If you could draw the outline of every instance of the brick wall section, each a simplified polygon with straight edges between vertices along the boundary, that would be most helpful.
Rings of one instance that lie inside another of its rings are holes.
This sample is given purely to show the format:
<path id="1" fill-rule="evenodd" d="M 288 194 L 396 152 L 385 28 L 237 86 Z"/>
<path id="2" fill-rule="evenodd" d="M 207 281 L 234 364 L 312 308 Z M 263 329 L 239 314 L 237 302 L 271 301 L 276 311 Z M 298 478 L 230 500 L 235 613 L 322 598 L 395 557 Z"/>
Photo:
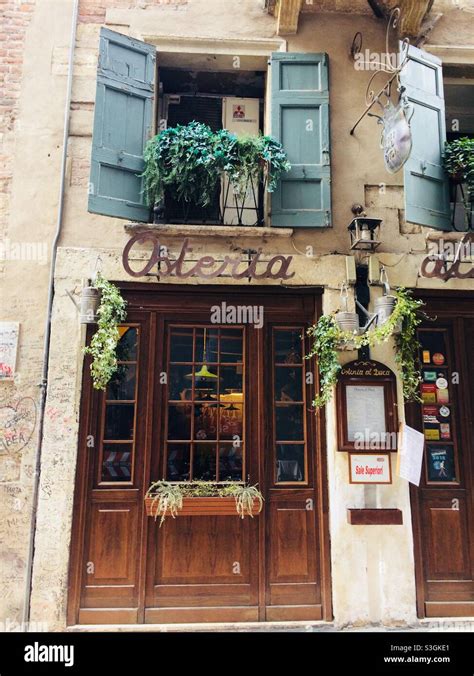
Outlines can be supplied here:
<path id="1" fill-rule="evenodd" d="M 11 187 L 13 159 L 14 153 L 14 138 L 15 128 L 19 112 L 19 101 L 20 97 L 24 47 L 26 32 L 35 8 L 36 0 L 0 0 L 0 238 L 5 233 L 7 220 L 9 213 L 9 199 Z"/>
<path id="2" fill-rule="evenodd" d="M 159 5 L 186 5 L 190 0 L 80 0 L 79 9 L 79 23 L 103 23 L 105 19 L 106 10 L 110 8 L 131 9 L 139 8 L 144 9 Z"/>

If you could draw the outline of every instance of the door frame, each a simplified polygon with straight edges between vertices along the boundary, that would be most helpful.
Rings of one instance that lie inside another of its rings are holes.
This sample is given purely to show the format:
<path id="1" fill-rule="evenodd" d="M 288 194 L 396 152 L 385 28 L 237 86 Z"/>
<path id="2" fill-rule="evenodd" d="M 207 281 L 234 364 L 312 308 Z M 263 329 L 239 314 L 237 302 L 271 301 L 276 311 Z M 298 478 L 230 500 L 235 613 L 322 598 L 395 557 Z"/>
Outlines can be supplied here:
<path id="1" fill-rule="evenodd" d="M 468 373 L 466 350 L 463 350 L 464 342 L 459 340 L 459 331 L 454 330 L 463 318 L 474 319 L 474 294 L 469 291 L 430 289 L 415 289 L 414 298 L 425 301 L 428 311 L 438 312 L 441 319 L 451 320 L 453 324 L 453 338 L 457 355 L 457 364 L 461 366 L 464 373 Z M 426 595 L 424 569 L 420 488 L 410 484 L 410 498 L 413 536 L 417 615 L 420 619 L 424 619 L 428 616 L 426 611 L 427 593 Z M 462 447 L 469 437 L 465 406 L 467 386 L 466 379 L 461 379 L 460 383 L 461 389 L 459 418 L 459 434 Z M 420 415 L 418 408 L 420 404 L 412 403 L 406 406 L 406 417 L 409 424 L 415 427 Z M 470 468 L 471 479 L 470 494 L 470 504 L 474 519 L 474 496 L 473 461 L 468 455 L 462 459 L 464 467 Z"/>
<path id="2" fill-rule="evenodd" d="M 154 312 L 157 308 L 166 309 L 163 297 L 181 294 L 183 307 L 192 310 L 195 294 L 210 295 L 220 299 L 239 296 L 240 301 L 244 297 L 310 297 L 314 304 L 314 322 L 321 315 L 323 289 L 319 287 L 300 288 L 296 289 L 273 285 L 258 286 L 222 285 L 153 284 L 140 282 L 116 282 L 127 301 L 130 311 L 139 310 L 151 313 L 150 344 L 158 338 Z M 73 509 L 74 517 L 72 526 L 68 582 L 67 626 L 78 625 L 81 591 L 81 568 L 83 557 L 86 511 L 88 503 L 89 475 L 91 469 L 90 452 L 86 452 L 90 420 L 97 409 L 98 393 L 92 390 L 88 362 L 84 360 L 82 382 L 77 462 Z M 329 521 L 329 500 L 327 476 L 326 430 L 324 409 L 316 411 L 316 437 L 314 462 L 318 470 L 315 477 L 315 489 L 317 493 L 317 523 L 321 548 L 317 554 L 321 584 L 322 621 L 333 620 L 332 607 Z M 144 616 L 145 578 L 143 569 L 139 578 L 139 592 L 140 598 L 136 624 L 142 624 Z M 152 379 L 155 364 L 149 363 L 146 400 L 153 396 Z M 145 470 L 145 484 L 150 475 L 150 462 L 147 458 Z M 147 517 L 143 515 L 141 528 L 147 528 Z M 94 327 L 88 327 L 88 340 L 94 331 Z M 316 374 L 315 387 L 319 385 L 319 375 L 315 367 Z M 265 595 L 264 576 L 260 588 Z M 144 422 L 149 429 L 152 422 L 148 419 Z M 148 432 L 146 445 L 150 444 L 150 437 Z M 144 556 L 140 568 L 146 564 Z M 147 410 L 152 410 L 148 401 Z M 150 353 L 153 360 L 153 349 Z"/>

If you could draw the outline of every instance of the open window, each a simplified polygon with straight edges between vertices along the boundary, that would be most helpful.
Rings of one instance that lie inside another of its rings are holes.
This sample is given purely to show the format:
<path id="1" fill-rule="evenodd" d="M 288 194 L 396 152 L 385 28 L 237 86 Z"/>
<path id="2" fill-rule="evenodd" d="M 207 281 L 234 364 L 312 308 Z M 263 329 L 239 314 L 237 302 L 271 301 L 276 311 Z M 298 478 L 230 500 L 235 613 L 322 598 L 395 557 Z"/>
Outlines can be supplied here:
<path id="1" fill-rule="evenodd" d="M 282 143 L 292 166 L 271 197 L 271 225 L 286 227 L 329 227 L 331 222 L 328 58 L 326 54 L 302 54 L 281 52 L 265 55 L 198 54 L 194 52 L 156 52 L 156 47 L 103 28 L 100 35 L 100 51 L 98 67 L 88 211 L 134 221 L 147 222 L 164 217 L 145 205 L 142 175 L 144 167 L 143 154 L 146 142 L 154 133 L 168 127 L 195 121 L 205 123 L 214 130 L 224 128 L 238 135 L 255 135 L 269 133 Z M 263 225 L 265 218 L 263 185 L 251 186 L 238 203 L 228 182 L 224 177 L 211 204 L 207 209 L 180 204 L 170 195 L 165 195 L 164 223 L 218 223 L 228 225 Z M 268 63 L 270 63 L 271 85 L 267 90 Z M 272 120 L 268 128 L 263 123 Z"/>
<path id="2" fill-rule="evenodd" d="M 445 70 L 444 86 L 445 90 L 447 140 L 451 141 L 466 137 L 474 140 L 474 80 L 472 80 L 472 68 L 464 71 L 454 70 L 456 77 L 450 77 L 452 69 L 448 66 Z M 449 190 L 451 210 L 451 222 L 454 230 L 462 232 L 468 229 L 474 229 L 473 204 L 469 199 L 467 185 L 449 180 Z"/>

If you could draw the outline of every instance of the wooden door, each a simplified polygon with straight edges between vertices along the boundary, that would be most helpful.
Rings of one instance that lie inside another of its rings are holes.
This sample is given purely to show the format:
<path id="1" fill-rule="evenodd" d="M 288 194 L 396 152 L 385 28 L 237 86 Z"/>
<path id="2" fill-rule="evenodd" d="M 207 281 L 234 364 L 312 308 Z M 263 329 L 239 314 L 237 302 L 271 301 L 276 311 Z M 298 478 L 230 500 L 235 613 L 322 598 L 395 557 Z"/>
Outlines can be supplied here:
<path id="1" fill-rule="evenodd" d="M 418 613 L 420 617 L 472 616 L 474 612 L 474 487 L 473 462 L 474 366 L 470 357 L 474 338 L 474 316 L 471 299 L 461 299 L 427 297 L 428 312 L 437 320 L 423 325 L 419 332 L 422 349 L 422 396 L 425 403 L 411 408 L 411 420 L 425 435 L 425 456 L 420 487 L 412 489 L 412 505 L 415 545 Z"/>
<path id="2" fill-rule="evenodd" d="M 120 363 L 121 372 L 104 395 L 92 390 L 87 367 L 85 371 L 69 601 L 69 623 L 147 623 L 213 621 L 247 621 L 287 619 L 330 619 L 329 556 L 327 541 L 327 513 L 322 446 L 323 432 L 310 406 L 316 387 L 314 365 L 304 359 L 306 327 L 316 318 L 315 294 L 225 291 L 201 287 L 198 293 L 176 291 L 171 287 L 155 295 L 137 285 L 128 285 L 129 325 L 122 342 L 133 338 L 133 348 Z M 261 515 L 243 519 L 233 516 L 169 516 L 161 526 L 143 513 L 143 495 L 151 481 L 163 478 L 170 480 L 245 481 L 258 485 L 266 500 Z M 264 320 L 262 326 L 248 321 L 228 324 L 224 313 L 219 321 L 211 320 L 211 308 L 222 307 L 222 301 L 233 307 L 254 308 Z M 86 447 L 89 437 L 99 440 L 94 449 Z"/>

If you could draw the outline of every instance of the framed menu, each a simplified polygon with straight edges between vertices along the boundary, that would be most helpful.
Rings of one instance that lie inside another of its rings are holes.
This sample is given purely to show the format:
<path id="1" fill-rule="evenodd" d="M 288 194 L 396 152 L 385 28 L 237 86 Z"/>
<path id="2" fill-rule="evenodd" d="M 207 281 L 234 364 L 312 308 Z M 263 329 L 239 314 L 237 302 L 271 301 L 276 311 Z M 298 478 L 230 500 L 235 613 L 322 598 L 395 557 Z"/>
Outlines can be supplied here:
<path id="1" fill-rule="evenodd" d="M 339 451 L 397 451 L 398 420 L 396 406 L 396 379 L 394 373 L 385 365 L 372 360 L 359 360 L 347 364 L 342 368 L 337 390 L 338 446 Z"/>

